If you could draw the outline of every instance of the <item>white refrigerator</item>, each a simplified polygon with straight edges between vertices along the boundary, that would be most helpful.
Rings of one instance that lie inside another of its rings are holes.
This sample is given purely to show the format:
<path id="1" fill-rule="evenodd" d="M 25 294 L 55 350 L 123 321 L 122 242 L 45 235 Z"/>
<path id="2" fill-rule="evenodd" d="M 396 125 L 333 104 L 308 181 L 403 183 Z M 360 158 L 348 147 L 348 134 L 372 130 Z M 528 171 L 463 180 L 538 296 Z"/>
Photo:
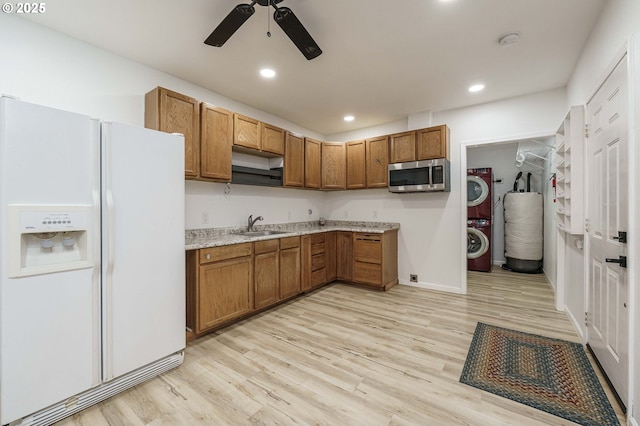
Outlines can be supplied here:
<path id="1" fill-rule="evenodd" d="M 184 175 L 184 137 L 116 123 L 104 122 L 82 115 L 31 104 L 4 96 L 0 100 L 0 424 L 46 425 L 54 422 L 181 364 L 184 356 L 185 337 Z"/>

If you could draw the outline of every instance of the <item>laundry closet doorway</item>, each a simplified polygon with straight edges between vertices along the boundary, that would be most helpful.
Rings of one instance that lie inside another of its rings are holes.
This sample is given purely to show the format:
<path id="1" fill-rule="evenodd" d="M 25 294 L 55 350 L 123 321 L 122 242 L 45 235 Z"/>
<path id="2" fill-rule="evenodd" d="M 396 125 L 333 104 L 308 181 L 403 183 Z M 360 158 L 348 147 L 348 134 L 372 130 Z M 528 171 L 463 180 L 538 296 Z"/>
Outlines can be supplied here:
<path id="1" fill-rule="evenodd" d="M 491 168 L 493 176 L 492 225 L 491 247 L 494 267 L 498 267 L 506 262 L 505 255 L 504 195 L 514 190 L 514 185 L 518 173 L 522 172 L 522 176 L 516 184 L 516 191 L 527 191 L 527 177 L 530 172 L 530 191 L 542 193 L 544 201 L 544 250 L 545 258 L 548 253 L 555 257 L 555 223 L 551 176 L 549 168 L 550 164 L 551 152 L 549 146 L 553 145 L 553 138 L 549 136 L 472 145 L 466 145 L 466 169 Z M 548 278 L 555 279 L 555 260 L 550 265 L 551 275 L 545 265 L 545 273 Z"/>

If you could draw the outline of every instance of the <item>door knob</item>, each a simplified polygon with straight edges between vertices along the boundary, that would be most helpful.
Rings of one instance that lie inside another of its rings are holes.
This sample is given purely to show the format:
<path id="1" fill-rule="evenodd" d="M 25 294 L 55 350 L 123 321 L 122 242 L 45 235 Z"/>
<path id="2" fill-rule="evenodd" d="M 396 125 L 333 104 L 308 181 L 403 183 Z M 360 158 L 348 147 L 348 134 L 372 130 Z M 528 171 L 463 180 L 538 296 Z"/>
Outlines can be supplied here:
<path id="1" fill-rule="evenodd" d="M 619 231 L 618 232 L 618 236 L 616 237 L 612 237 L 612 239 L 616 240 L 620 243 L 627 243 L 627 232 Z"/>
<path id="2" fill-rule="evenodd" d="M 619 256 L 619 258 L 618 259 L 612 258 L 607 258 L 604 260 L 608 263 L 616 263 L 620 265 L 621 267 L 626 268 L 627 266 L 627 257 L 625 256 Z"/>

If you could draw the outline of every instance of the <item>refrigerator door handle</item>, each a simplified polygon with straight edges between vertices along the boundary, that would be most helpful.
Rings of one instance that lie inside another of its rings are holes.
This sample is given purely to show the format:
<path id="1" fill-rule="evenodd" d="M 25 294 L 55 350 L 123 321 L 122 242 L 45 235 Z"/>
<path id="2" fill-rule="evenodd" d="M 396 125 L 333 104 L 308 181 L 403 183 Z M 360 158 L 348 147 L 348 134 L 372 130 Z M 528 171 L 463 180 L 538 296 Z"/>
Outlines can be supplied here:
<path id="1" fill-rule="evenodd" d="M 115 234 L 115 218 L 114 214 L 115 210 L 111 176 L 112 159 L 110 142 L 111 130 L 110 123 L 102 123 L 102 143 L 103 165 L 102 163 L 104 207 L 102 220 L 103 256 L 102 268 L 104 268 L 102 293 L 103 297 L 102 304 L 103 312 L 102 317 L 103 339 L 103 363 L 102 380 L 107 381 L 113 378 L 113 361 L 112 357 L 113 335 L 113 328 L 111 323 L 112 313 L 112 299 L 113 277 L 115 246 L 114 242 Z"/>

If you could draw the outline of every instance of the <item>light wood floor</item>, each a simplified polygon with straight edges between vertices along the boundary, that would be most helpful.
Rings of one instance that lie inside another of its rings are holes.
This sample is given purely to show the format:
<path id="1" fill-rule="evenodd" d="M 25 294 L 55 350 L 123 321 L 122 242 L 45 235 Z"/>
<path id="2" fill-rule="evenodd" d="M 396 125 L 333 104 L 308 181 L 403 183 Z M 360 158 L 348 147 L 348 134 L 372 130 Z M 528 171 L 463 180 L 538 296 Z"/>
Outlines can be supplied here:
<path id="1" fill-rule="evenodd" d="M 459 379 L 477 321 L 557 338 L 579 341 L 565 314 L 554 310 L 553 294 L 543 275 L 514 274 L 497 269 L 490 273 L 469 272 L 467 296 L 435 292 L 400 285 L 385 293 L 334 284 L 189 344 L 184 365 L 65 420 L 59 425 L 226 425 L 265 424 L 380 425 L 561 425 L 574 424 L 551 415 L 460 383 Z M 613 402 L 622 422 L 625 418 Z"/>

